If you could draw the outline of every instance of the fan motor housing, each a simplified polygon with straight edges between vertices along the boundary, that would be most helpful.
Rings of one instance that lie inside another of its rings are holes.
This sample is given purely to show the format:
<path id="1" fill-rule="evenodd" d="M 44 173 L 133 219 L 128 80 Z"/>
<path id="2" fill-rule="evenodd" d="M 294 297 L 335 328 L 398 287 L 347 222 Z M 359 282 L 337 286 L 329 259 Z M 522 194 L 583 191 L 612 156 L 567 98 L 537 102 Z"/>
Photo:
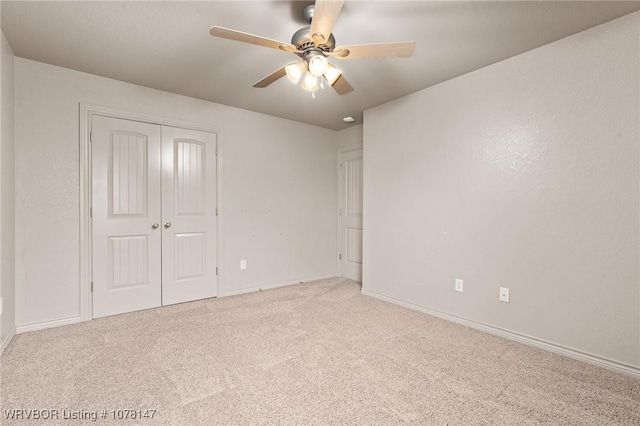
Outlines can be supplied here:
<path id="1" fill-rule="evenodd" d="M 291 40 L 291 44 L 295 46 L 298 50 L 305 51 L 312 49 L 320 50 L 326 52 L 331 52 L 335 47 L 335 39 L 332 33 L 326 42 L 315 46 L 310 33 L 310 26 L 307 26 L 300 29 L 294 33 Z"/>

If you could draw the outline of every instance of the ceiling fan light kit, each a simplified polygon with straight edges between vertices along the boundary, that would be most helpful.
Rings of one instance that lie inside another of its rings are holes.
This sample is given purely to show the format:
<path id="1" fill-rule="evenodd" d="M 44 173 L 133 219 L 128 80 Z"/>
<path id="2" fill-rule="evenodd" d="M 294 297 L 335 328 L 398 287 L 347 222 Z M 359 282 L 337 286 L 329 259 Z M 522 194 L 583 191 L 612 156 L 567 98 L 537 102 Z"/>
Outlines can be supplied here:
<path id="1" fill-rule="evenodd" d="M 294 84 L 298 84 L 301 80 L 306 71 L 306 66 L 304 62 L 300 61 L 294 62 L 289 64 L 285 66 L 285 70 L 286 74 L 290 81 Z"/>
<path id="2" fill-rule="evenodd" d="M 311 92 L 313 97 L 315 98 L 314 93 L 321 88 L 321 79 L 314 75 L 310 73 L 306 73 L 302 81 L 301 86 L 304 90 Z"/>
<path id="3" fill-rule="evenodd" d="M 307 59 L 309 72 L 315 76 L 321 76 L 325 73 L 328 68 L 328 61 L 326 57 L 319 53 L 312 51 L 313 55 L 312 54 L 308 60 Z"/>
<path id="4" fill-rule="evenodd" d="M 294 84 L 300 84 L 303 89 L 307 91 L 313 92 L 324 88 L 323 77 L 330 86 L 333 86 L 342 73 L 341 71 L 329 63 L 326 58 L 322 55 L 315 53 L 311 57 L 301 61 L 291 63 L 285 66 L 285 72 L 290 81 Z"/>
<path id="5" fill-rule="evenodd" d="M 303 11 L 303 16 L 311 25 L 295 31 L 290 44 L 218 26 L 211 27 L 210 34 L 214 36 L 294 53 L 302 59 L 282 67 L 253 85 L 253 87 L 263 88 L 286 75 L 293 84 L 299 84 L 304 90 L 312 92 L 314 98 L 316 90 L 324 88 L 324 79 L 340 96 L 349 93 L 354 89 L 344 77 L 341 71 L 330 63 L 326 57 L 332 57 L 339 59 L 373 58 L 392 57 L 411 57 L 416 46 L 414 42 L 403 42 L 366 44 L 335 47 L 335 40 L 332 30 L 344 3 L 342 0 L 317 0 L 315 4 L 306 6 Z"/>

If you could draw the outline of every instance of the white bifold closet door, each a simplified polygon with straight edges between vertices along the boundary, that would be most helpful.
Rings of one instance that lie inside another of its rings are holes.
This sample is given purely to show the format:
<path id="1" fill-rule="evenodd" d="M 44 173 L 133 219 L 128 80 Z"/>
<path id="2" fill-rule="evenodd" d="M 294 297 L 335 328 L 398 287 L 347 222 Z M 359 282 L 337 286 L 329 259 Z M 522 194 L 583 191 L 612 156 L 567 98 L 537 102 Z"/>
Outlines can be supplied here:
<path id="1" fill-rule="evenodd" d="M 91 129 L 92 163 L 92 246 L 93 318 L 216 296 L 216 134 L 98 116 L 93 116 Z"/>

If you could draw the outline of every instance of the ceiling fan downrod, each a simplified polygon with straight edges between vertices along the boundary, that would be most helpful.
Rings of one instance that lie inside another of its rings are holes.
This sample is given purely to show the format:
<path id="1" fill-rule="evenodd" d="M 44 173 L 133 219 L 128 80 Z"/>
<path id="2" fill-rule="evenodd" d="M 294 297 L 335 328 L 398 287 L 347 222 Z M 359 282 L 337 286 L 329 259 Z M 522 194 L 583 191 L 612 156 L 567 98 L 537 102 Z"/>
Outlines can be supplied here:
<path id="1" fill-rule="evenodd" d="M 312 24 L 311 23 L 315 9 L 315 4 L 310 4 L 306 6 L 305 6 L 302 13 L 305 20 L 308 24 Z"/>

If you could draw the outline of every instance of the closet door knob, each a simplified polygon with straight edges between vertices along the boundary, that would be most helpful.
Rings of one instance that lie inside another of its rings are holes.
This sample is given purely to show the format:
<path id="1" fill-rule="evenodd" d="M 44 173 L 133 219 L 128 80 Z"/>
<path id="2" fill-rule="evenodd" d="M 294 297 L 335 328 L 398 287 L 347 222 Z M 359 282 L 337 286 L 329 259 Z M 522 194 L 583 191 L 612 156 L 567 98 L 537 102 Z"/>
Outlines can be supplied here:
<path id="1" fill-rule="evenodd" d="M 171 222 L 165 222 L 164 224 L 164 228 L 168 228 L 167 229 L 171 227 Z"/>
<path id="2" fill-rule="evenodd" d="M 155 222 L 151 225 L 151 228 L 155 230 L 156 229 L 159 227 L 159 223 Z"/>

